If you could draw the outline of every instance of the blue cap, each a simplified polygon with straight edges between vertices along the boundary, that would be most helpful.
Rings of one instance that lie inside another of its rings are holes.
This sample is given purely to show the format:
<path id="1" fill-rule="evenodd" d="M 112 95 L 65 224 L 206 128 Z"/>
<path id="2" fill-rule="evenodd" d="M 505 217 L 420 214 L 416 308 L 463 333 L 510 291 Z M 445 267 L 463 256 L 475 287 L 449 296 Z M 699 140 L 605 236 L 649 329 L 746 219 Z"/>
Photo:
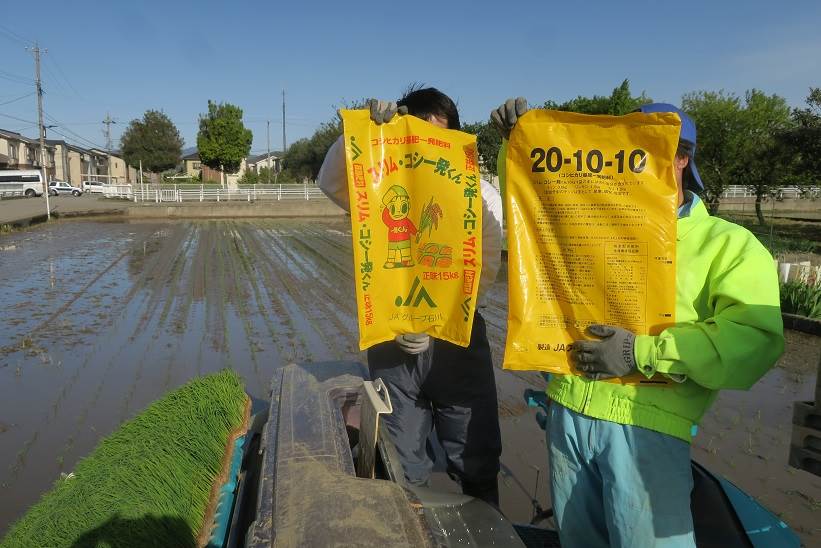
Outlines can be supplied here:
<path id="1" fill-rule="evenodd" d="M 638 110 L 645 113 L 668 112 L 678 114 L 681 120 L 680 140 L 688 144 L 687 150 L 689 154 L 689 160 L 688 165 L 685 169 L 685 177 L 689 172 L 689 178 L 693 184 L 700 189 L 704 189 L 704 185 L 701 179 L 695 163 L 694 158 L 696 147 L 696 126 L 691 117 L 681 110 L 673 105 L 665 103 L 651 103 L 640 106 Z"/>

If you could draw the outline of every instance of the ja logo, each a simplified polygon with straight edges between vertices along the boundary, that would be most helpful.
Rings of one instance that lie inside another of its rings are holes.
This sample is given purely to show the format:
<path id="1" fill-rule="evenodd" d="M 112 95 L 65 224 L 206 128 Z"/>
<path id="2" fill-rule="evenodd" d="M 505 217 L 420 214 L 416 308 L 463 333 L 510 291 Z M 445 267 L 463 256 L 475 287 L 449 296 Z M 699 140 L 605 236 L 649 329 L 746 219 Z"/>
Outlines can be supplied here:
<path id="1" fill-rule="evenodd" d="M 416 276 L 408 294 L 403 300 L 403 296 L 397 296 L 395 300 L 395 306 L 407 306 L 418 307 L 422 301 L 425 301 L 429 307 L 434 308 L 437 306 L 425 288 L 420 282 L 418 276 Z"/>

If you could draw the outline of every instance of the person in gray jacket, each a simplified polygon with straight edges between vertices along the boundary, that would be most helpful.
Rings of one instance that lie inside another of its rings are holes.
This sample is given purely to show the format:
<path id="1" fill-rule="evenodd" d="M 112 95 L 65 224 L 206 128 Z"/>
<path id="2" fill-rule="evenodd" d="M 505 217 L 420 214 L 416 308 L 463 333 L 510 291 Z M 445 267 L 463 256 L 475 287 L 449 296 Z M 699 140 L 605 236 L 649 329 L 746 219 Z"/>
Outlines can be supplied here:
<path id="1" fill-rule="evenodd" d="M 413 485 L 426 486 L 433 466 L 433 454 L 429 437 L 434 428 L 446 456 L 448 474 L 460 484 L 463 492 L 498 506 L 499 500 L 497 479 L 501 447 L 495 379 L 484 319 L 477 308 L 473 321 L 470 345 L 466 348 L 422 334 L 408 333 L 397 336 L 394 341 L 376 344 L 366 351 L 371 378 L 382 378 L 388 388 L 394 411 L 382 419 L 397 448 L 407 481 Z M 440 127 L 459 130 L 461 126 L 456 105 L 448 96 L 434 88 L 411 89 L 398 103 L 370 100 L 371 120 L 378 124 L 389 122 L 397 114 L 413 115 Z M 500 195 L 492 185 L 482 179 L 481 190 L 483 207 L 482 240 L 482 270 L 479 289 L 480 309 L 483 294 L 495 280 L 501 261 L 501 230 L 502 208 Z M 343 137 L 340 137 L 329 149 L 319 173 L 318 182 L 324 193 L 339 206 L 350 211 Z"/>

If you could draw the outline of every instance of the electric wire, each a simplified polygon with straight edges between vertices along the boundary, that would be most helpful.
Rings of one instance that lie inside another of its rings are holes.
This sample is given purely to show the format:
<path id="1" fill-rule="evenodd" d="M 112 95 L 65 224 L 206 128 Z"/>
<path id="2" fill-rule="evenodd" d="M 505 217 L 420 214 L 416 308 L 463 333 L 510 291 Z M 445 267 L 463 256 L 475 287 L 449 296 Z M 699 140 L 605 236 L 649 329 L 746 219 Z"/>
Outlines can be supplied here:
<path id="1" fill-rule="evenodd" d="M 67 124 L 65 124 L 44 111 L 44 117 L 54 124 L 75 137 L 77 139 L 90 143 L 93 147 L 103 149 L 99 145 L 88 139 L 80 135 L 69 128 Z"/>
<path id="2" fill-rule="evenodd" d="M 30 93 L 20 96 L 10 100 L 4 102 L 0 102 L 0 106 L 2 106 L 10 104 L 16 102 L 25 98 L 33 96 L 36 92 L 30 92 Z"/>

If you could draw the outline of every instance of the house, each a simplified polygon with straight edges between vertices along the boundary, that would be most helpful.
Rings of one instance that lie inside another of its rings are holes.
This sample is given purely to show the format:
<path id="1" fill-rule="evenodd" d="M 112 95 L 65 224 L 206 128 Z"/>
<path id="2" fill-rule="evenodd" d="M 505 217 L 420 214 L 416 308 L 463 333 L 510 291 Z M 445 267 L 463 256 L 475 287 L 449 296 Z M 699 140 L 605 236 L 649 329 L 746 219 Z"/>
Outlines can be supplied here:
<path id="1" fill-rule="evenodd" d="M 198 151 L 194 150 L 194 151 L 182 157 L 183 165 L 183 174 L 189 177 L 194 178 L 199 177 L 202 171 L 201 163 Z"/>
<path id="2" fill-rule="evenodd" d="M 75 186 L 79 186 L 83 180 L 88 179 L 82 175 L 91 171 L 91 155 L 90 151 L 78 146 L 70 144 L 62 140 L 46 140 L 48 145 L 54 147 L 56 161 L 54 179 L 69 182 Z"/>
<path id="3" fill-rule="evenodd" d="M 237 172 L 233 173 L 225 173 L 226 188 L 237 188 L 239 180 L 244 174 L 248 167 L 245 157 L 241 162 L 240 166 Z M 201 180 L 204 182 L 214 182 L 221 183 L 223 180 L 223 172 L 218 169 L 213 169 L 203 164 L 201 167 Z"/>
<path id="4" fill-rule="evenodd" d="M 139 182 L 139 173 L 137 168 L 130 166 L 125 162 L 123 154 L 119 151 L 113 151 L 110 155 L 111 166 L 108 173 L 111 175 L 113 184 L 122 184 Z"/>
<path id="5" fill-rule="evenodd" d="M 127 165 L 122 155 L 119 151 L 114 151 L 108 152 L 101 149 L 91 149 L 90 151 L 94 157 L 94 162 L 96 169 L 95 174 L 99 180 L 112 184 L 125 184 L 131 182 L 136 182 L 138 178 L 138 174 L 136 169 Z"/>
<path id="6" fill-rule="evenodd" d="M 84 180 L 95 180 L 99 172 L 100 163 L 96 154 L 90 150 L 66 142 L 62 140 L 46 140 L 47 144 L 55 148 L 55 158 L 56 162 L 54 179 L 66 181 L 75 186 L 80 186 Z"/>
<path id="7" fill-rule="evenodd" d="M 41 168 L 40 157 L 40 144 L 38 139 L 28 138 L 16 132 L 0 129 L 0 169 L 12 169 L 21 170 Z M 46 142 L 46 175 L 49 180 L 55 178 L 55 148 Z"/>
<path id="8" fill-rule="evenodd" d="M 138 174 L 136 169 L 127 165 L 120 153 L 115 151 L 109 156 L 108 152 L 98 149 L 87 149 L 61 140 L 45 139 L 47 161 L 46 170 L 47 180 L 57 180 L 66 181 L 78 187 L 84 180 L 98 180 L 119 184 L 138 181 Z M 26 137 L 16 132 L 0 129 L 0 169 L 40 169 L 39 152 L 40 145 L 38 139 Z"/>
<path id="9" fill-rule="evenodd" d="M 255 173 L 259 173 L 260 169 L 265 168 L 273 169 L 274 173 L 279 173 L 281 171 L 282 159 L 282 153 L 280 152 L 273 151 L 270 153 L 265 153 L 248 158 L 247 164 L 250 171 L 254 171 Z"/>
<path id="10" fill-rule="evenodd" d="M 198 151 L 195 149 L 182 157 L 183 162 L 182 169 L 183 174 L 192 178 L 200 176 L 202 182 L 209 182 L 222 183 L 223 179 L 223 173 L 218 169 L 214 169 L 202 164 Z M 237 186 L 239 180 L 250 167 L 247 157 L 241 161 L 240 167 L 236 173 L 226 173 L 225 180 L 228 188 L 232 188 Z"/>

